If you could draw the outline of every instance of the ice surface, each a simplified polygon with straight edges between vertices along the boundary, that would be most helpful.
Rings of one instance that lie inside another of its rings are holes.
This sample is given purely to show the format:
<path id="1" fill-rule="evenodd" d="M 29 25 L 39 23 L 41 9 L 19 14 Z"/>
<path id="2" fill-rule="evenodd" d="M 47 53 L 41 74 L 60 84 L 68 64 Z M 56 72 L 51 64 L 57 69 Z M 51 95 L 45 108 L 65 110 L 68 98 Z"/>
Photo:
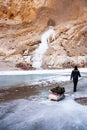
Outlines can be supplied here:
<path id="1" fill-rule="evenodd" d="M 86 106 L 82 106 L 74 101 L 72 98 L 68 97 L 65 98 L 65 99 L 60 102 L 55 102 L 47 100 L 49 99 L 44 99 L 30 100 L 32 101 L 26 100 L 18 100 L 13 102 L 1 104 L 0 107 L 0 115 L 1 119 L 0 124 L 0 130 L 87 130 L 87 108 Z"/>
<path id="2" fill-rule="evenodd" d="M 34 85 L 41 84 L 54 83 L 52 82 L 56 83 L 65 81 L 69 81 L 70 80 L 70 76 L 72 69 L 61 69 L 57 70 L 36 70 L 32 71 L 34 70 L 30 71 L 1 71 L 0 74 L 0 89 L 4 88 L 8 88 L 17 86 L 18 85 L 20 86 L 23 85 L 21 86 L 26 85 Z M 79 69 L 83 78 L 85 76 L 87 75 L 87 68 L 81 68 Z"/>
<path id="3" fill-rule="evenodd" d="M 65 99 L 59 102 L 54 102 L 49 100 L 48 97 L 48 93 L 44 92 L 42 92 L 34 97 L 29 98 L 25 99 L 22 99 L 11 101 L 4 103 L 5 102 L 0 103 L 0 130 L 87 130 L 87 106 L 83 106 L 75 102 L 74 99 L 75 97 L 79 97 L 86 96 L 87 98 L 87 83 L 86 79 L 87 73 L 87 69 L 80 69 L 80 71 L 83 77 L 82 78 L 80 81 L 79 85 L 78 90 L 76 93 L 70 94 L 70 93 L 65 95 Z M 56 82 L 58 76 L 63 76 L 63 79 L 65 79 L 69 76 L 70 76 L 71 69 L 67 71 L 67 69 L 65 70 L 58 70 L 58 75 L 56 76 L 55 74 L 54 78 Z M 54 72 L 52 71 L 45 72 L 44 71 L 45 75 L 49 72 L 51 74 Z M 50 78 L 50 74 L 47 78 L 49 80 L 51 80 L 53 81 L 52 76 L 51 79 Z M 59 81 L 62 81 L 62 77 L 60 77 Z M 28 71 L 28 73 L 26 72 L 28 75 L 29 73 Z M 69 84 L 69 88 L 70 90 L 70 86 Z M 18 76 L 20 76 L 19 73 Z M 57 71 L 53 71 L 55 72 Z M 3 76 L 5 76 L 4 74 Z"/>
<path id="4" fill-rule="evenodd" d="M 36 70 L 22 71 L 0 71 L 0 75 L 23 75 L 36 74 L 60 74 L 58 75 L 62 74 L 66 74 L 71 73 L 72 69 L 55 69 L 53 70 Z M 80 72 L 83 73 L 87 73 L 87 68 L 79 68 Z"/>

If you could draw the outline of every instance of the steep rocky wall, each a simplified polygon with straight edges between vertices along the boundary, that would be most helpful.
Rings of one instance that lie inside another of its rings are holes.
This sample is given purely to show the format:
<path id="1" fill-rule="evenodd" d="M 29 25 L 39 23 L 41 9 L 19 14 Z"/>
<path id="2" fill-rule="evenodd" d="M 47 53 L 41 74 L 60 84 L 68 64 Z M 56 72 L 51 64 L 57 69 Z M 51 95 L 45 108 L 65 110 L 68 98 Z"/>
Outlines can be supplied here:
<path id="1" fill-rule="evenodd" d="M 56 33 L 56 39 L 50 43 L 47 52 L 44 56 L 43 61 L 43 68 L 52 68 L 69 67 L 76 63 L 83 67 L 86 63 L 87 61 L 87 0 L 4 0 L 0 0 L 0 59 L 6 61 L 10 61 L 16 63 L 20 62 L 24 62 L 23 56 L 24 52 L 28 49 L 28 54 L 31 58 L 27 60 L 31 65 L 32 63 L 32 57 L 34 56 L 34 52 L 36 48 L 37 48 L 41 41 L 41 34 L 46 30 L 47 30 L 49 25 L 53 25 L 55 29 Z"/>
<path id="2" fill-rule="evenodd" d="M 68 67 L 76 65 L 79 65 L 81 67 L 87 66 L 87 21 L 84 19 L 77 19 L 79 20 L 70 21 L 72 22 L 67 22 L 57 26 L 56 29 L 57 29 L 56 40 L 52 43 L 49 45 L 49 49 L 48 49 L 46 54 L 45 55 L 43 64 L 43 68 L 44 66 L 50 68 L 52 66 L 54 68 Z"/>
<path id="3" fill-rule="evenodd" d="M 11 19 L 15 19 L 23 22 L 24 21 L 28 22 L 31 21 L 38 19 L 40 20 L 38 21 L 46 19 L 50 17 L 52 17 L 56 22 L 64 20 L 74 19 L 78 17 L 83 14 L 83 7 L 87 6 L 87 1 L 85 0 L 52 0 L 54 1 L 50 0 L 0 0 L 0 18 Z"/>

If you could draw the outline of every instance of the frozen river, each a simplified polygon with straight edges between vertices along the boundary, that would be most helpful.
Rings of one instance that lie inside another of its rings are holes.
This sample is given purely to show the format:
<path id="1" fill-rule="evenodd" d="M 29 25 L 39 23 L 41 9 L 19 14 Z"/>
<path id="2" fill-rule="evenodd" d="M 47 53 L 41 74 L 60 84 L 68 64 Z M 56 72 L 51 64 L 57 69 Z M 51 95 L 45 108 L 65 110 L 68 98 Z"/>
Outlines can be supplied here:
<path id="1" fill-rule="evenodd" d="M 59 102 L 55 102 L 51 101 L 48 99 L 48 95 L 49 93 L 45 87 L 44 86 L 43 91 L 39 91 L 41 92 L 37 94 L 36 95 L 25 98 L 19 99 L 3 102 L 0 103 L 0 130 L 87 130 L 87 106 L 85 106 L 81 105 L 74 101 L 75 96 L 76 97 L 87 96 L 87 83 L 86 78 L 87 74 L 85 69 L 85 71 L 81 70 L 82 76 L 83 76 L 78 85 L 78 91 L 75 93 L 71 93 L 65 94 L 65 99 Z M 67 79 L 64 81 L 68 81 L 69 80 L 70 70 L 69 71 L 57 72 L 58 75 L 54 75 L 51 73 L 45 76 L 46 73 L 44 71 L 44 76 L 39 75 L 41 76 L 38 78 L 35 78 L 35 83 L 37 83 L 37 80 L 40 78 L 40 79 L 39 83 L 43 81 L 43 77 L 44 78 L 44 82 L 47 81 L 53 82 L 57 81 L 58 82 L 65 79 Z M 65 87 L 67 92 L 72 92 L 72 83 L 68 83 L 70 84 L 66 84 Z M 1 88 L 2 90 L 2 86 L 6 88 L 11 87 L 8 83 L 7 87 L 6 84 L 2 82 Z M 3 79 L 6 74 L 8 78 L 8 75 L 5 73 L 3 73 Z M 31 82 L 27 82 L 29 78 L 29 76 L 25 83 L 29 83 Z M 24 82 L 26 78 L 24 78 L 23 77 L 22 82 Z M 20 76 L 19 76 L 16 78 L 21 80 Z M 15 84 L 21 84 L 19 82 L 13 81 L 17 83 Z M 61 76 L 61 80 L 60 80 L 59 76 L 60 78 Z M 13 73 L 9 74 L 12 75 L 12 74 Z M 13 76 L 9 77 L 12 78 L 12 77 Z"/>
<path id="2" fill-rule="evenodd" d="M 59 69 L 61 70 L 44 70 L 28 71 L 1 71 L 0 74 L 0 89 L 14 87 L 17 85 L 21 86 L 24 85 L 29 85 L 42 84 L 42 83 L 44 84 L 48 82 L 52 83 L 55 82 L 69 81 L 70 79 L 70 74 L 72 70 L 70 69 L 63 69 L 65 70 Z M 85 69 L 81 68 L 80 70 L 82 75 L 84 76 L 87 75 L 87 69 Z"/>

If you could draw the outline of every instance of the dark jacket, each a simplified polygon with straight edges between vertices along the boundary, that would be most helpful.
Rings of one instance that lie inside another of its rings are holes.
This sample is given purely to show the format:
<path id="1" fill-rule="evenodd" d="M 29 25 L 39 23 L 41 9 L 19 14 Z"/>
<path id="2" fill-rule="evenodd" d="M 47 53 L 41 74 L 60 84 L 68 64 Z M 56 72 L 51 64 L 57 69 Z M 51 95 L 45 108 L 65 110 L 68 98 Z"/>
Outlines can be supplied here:
<path id="1" fill-rule="evenodd" d="M 78 77 L 81 77 L 79 70 L 73 70 L 71 74 L 71 79 L 74 78 L 72 79 L 77 79 L 78 81 Z"/>

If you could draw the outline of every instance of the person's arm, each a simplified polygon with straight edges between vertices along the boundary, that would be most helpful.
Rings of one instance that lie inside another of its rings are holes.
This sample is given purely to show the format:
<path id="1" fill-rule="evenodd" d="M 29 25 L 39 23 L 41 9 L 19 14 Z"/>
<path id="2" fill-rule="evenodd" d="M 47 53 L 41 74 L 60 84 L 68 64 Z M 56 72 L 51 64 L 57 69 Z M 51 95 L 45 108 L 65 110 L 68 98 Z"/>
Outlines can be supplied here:
<path id="1" fill-rule="evenodd" d="M 72 80 L 73 76 L 73 72 L 72 70 L 70 80 Z"/>
<path id="2" fill-rule="evenodd" d="M 81 77 L 81 75 L 79 71 L 78 72 L 79 77 Z"/>

